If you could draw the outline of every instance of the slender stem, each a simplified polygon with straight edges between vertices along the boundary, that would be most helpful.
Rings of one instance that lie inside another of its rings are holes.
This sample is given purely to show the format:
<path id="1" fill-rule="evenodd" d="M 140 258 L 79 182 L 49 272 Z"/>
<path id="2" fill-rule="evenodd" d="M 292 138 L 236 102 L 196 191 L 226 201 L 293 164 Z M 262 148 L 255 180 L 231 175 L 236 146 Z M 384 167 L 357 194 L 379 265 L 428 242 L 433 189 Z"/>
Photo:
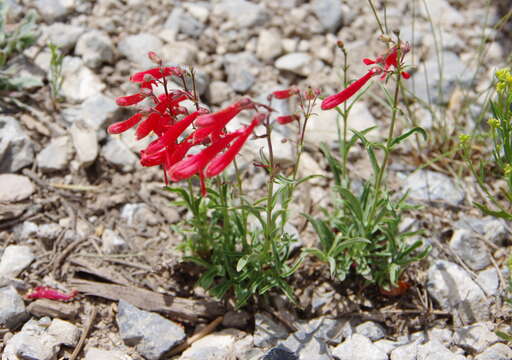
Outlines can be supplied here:
<path id="1" fill-rule="evenodd" d="M 368 0 L 368 1 L 370 5 L 376 20 L 379 26 L 381 33 L 384 34 L 386 33 L 383 26 L 377 13 L 377 11 L 374 4 L 372 0 Z"/>
<path id="2" fill-rule="evenodd" d="M 342 115 L 343 119 L 343 160 L 342 165 L 343 177 L 344 181 L 348 184 L 348 173 L 347 169 L 348 155 L 347 139 L 348 123 L 348 106 L 346 100 L 343 105 L 344 110 Z M 345 48 L 342 49 L 344 56 L 344 88 L 348 87 L 348 54 Z"/>
<path id="3" fill-rule="evenodd" d="M 269 154 L 269 179 L 267 189 L 266 219 L 266 223 L 264 249 L 263 256 L 266 257 L 270 249 L 272 241 L 273 224 L 272 219 L 273 206 L 272 204 L 274 180 L 275 178 L 275 168 L 274 170 L 275 163 L 272 142 L 271 138 L 272 132 L 272 127 L 270 123 L 270 112 L 265 119 L 264 124 L 266 129 L 266 133 L 267 143 Z M 269 106 L 271 105 L 269 102 Z"/>

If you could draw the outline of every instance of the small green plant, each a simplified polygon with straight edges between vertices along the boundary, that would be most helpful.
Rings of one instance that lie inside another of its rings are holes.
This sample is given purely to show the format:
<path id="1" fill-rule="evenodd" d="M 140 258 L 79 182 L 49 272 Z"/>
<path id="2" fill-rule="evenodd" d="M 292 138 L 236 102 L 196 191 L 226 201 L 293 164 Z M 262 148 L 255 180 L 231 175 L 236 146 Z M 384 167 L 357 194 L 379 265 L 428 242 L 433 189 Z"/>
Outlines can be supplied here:
<path id="1" fill-rule="evenodd" d="M 48 45 L 51 53 L 50 66 L 49 79 L 51 100 L 54 105 L 61 100 L 61 95 L 60 93 L 62 86 L 63 79 L 62 74 L 62 66 L 64 55 L 60 51 L 58 46 L 50 42 Z"/>
<path id="2" fill-rule="evenodd" d="M 343 125 L 338 125 L 340 137 L 340 159 L 336 158 L 324 145 L 323 150 L 335 180 L 333 212 L 324 211 L 325 219 L 314 219 L 306 214 L 320 238 L 320 248 L 305 250 L 330 265 L 331 276 L 341 281 L 352 271 L 362 276 L 371 283 L 375 283 L 386 292 L 400 286 L 399 281 L 403 273 L 409 264 L 425 257 L 429 253 L 430 247 L 419 250 L 423 244 L 421 240 L 409 242 L 408 240 L 419 232 L 401 232 L 399 227 L 403 213 L 412 207 L 406 203 L 406 194 L 396 199 L 390 194 L 385 185 L 385 178 L 390 154 L 397 145 L 413 134 L 418 133 L 426 137 L 424 130 L 419 127 L 413 128 L 398 136 L 394 137 L 394 129 L 399 111 L 398 104 L 402 78 L 409 78 L 403 64 L 403 59 L 409 49 L 408 45 L 401 42 L 398 38 L 395 44 L 383 55 L 374 60 L 364 59 L 364 63 L 372 66 L 366 75 L 350 84 L 347 80 L 347 54 L 341 43 L 340 46 L 345 56 L 345 90 L 323 100 L 322 109 L 336 108 L 343 121 Z M 391 113 L 390 127 L 387 139 L 383 142 L 371 142 L 366 135 L 373 127 L 360 132 L 353 130 L 354 135 L 349 139 L 347 133 L 347 121 L 350 110 L 359 97 L 351 104 L 347 106 L 347 100 L 354 95 L 375 75 L 380 75 L 381 79 L 395 78 L 395 90 L 393 96 L 384 88 Z M 347 153 L 360 140 L 367 152 L 371 162 L 374 178 L 363 183 L 361 191 L 357 194 L 353 189 L 347 169 Z M 376 150 L 384 151 L 383 161 L 378 161 Z"/>
<path id="3" fill-rule="evenodd" d="M 3 0 L 0 0 L 0 89 L 8 90 L 23 87 L 25 83 L 33 84 L 33 79 L 29 78 L 25 79 L 17 77 L 16 66 L 11 66 L 10 61 L 13 57 L 32 45 L 37 41 L 38 34 L 36 30 L 36 14 L 34 10 L 29 11 L 17 26 L 10 26 L 6 23 L 8 7 Z"/>

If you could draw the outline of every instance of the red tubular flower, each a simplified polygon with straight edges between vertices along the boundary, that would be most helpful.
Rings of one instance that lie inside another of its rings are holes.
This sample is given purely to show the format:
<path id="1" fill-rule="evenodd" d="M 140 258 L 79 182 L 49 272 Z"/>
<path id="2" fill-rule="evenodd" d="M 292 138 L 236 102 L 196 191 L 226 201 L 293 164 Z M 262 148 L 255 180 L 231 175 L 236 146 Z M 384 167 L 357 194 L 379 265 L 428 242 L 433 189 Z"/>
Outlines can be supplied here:
<path id="1" fill-rule="evenodd" d="M 54 300 L 67 301 L 72 299 L 78 294 L 78 290 L 74 290 L 68 294 L 63 293 L 55 289 L 49 287 L 43 286 L 38 286 L 33 289 L 30 293 L 25 296 L 28 299 L 41 299 L 41 298 Z"/>
<path id="2" fill-rule="evenodd" d="M 217 124 L 218 123 L 226 123 L 236 116 L 239 112 L 252 106 L 254 106 L 253 102 L 248 98 L 243 98 L 230 106 L 217 112 L 204 115 L 202 115 L 196 120 L 195 125 L 199 127 L 205 127 Z"/>
<path id="3" fill-rule="evenodd" d="M 266 114 L 257 114 L 253 119 L 251 123 L 247 128 L 242 131 L 241 135 L 237 138 L 226 152 L 219 156 L 218 156 L 211 161 L 204 175 L 209 178 L 217 175 L 221 173 L 234 159 L 237 154 L 238 154 L 250 135 L 251 135 L 255 127 L 265 118 Z"/>
<path id="4" fill-rule="evenodd" d="M 197 154 L 191 156 L 178 162 L 169 170 L 172 181 L 180 181 L 189 178 L 203 170 L 208 163 L 220 152 L 226 148 L 232 140 L 241 135 L 238 131 L 227 135 L 220 139 L 216 142 L 207 147 Z"/>
<path id="5" fill-rule="evenodd" d="M 271 95 L 277 99 L 286 99 L 298 93 L 299 91 L 299 89 L 295 87 L 291 87 L 291 88 L 284 90 L 274 91 Z"/>
<path id="6" fill-rule="evenodd" d="M 131 128 L 137 124 L 142 118 L 143 115 L 141 113 L 137 113 L 128 119 L 123 121 L 117 122 L 113 124 L 108 127 L 108 132 L 111 134 L 119 134 Z"/>
<path id="7" fill-rule="evenodd" d="M 146 96 L 146 95 L 139 93 L 137 94 L 121 97 L 116 98 L 116 101 L 117 105 L 122 106 L 128 106 L 136 104 L 142 101 Z"/>
<path id="8" fill-rule="evenodd" d="M 136 139 L 139 140 L 145 137 L 152 131 L 156 128 L 156 125 L 161 117 L 161 115 L 157 113 L 151 113 L 146 119 L 139 124 L 136 130 Z"/>
<path id="9" fill-rule="evenodd" d="M 145 81 L 145 77 L 146 75 L 150 75 L 153 79 L 159 79 L 163 77 L 174 75 L 178 72 L 176 67 L 158 67 L 156 68 L 150 69 L 145 71 L 136 73 L 134 74 L 130 77 L 130 81 L 135 82 L 143 82 Z"/>
<path id="10" fill-rule="evenodd" d="M 354 82 L 345 89 L 338 93 L 330 96 L 326 98 L 322 101 L 321 108 L 323 110 L 328 110 L 333 108 L 339 105 L 350 98 L 352 96 L 362 87 L 375 75 L 380 71 L 373 70 L 368 71 L 364 76 Z"/>
<path id="11" fill-rule="evenodd" d="M 294 121 L 298 121 L 299 120 L 299 116 L 297 114 L 293 114 L 291 115 L 286 115 L 277 117 L 276 119 L 279 124 L 284 125 Z"/>

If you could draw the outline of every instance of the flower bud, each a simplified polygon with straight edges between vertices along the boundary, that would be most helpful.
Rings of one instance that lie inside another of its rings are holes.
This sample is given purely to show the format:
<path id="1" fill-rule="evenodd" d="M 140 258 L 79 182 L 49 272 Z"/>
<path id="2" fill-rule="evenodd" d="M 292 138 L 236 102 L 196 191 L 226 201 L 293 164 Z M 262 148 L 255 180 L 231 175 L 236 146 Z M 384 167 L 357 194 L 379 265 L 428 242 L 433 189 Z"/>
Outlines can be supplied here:
<path id="1" fill-rule="evenodd" d="M 148 54 L 148 58 L 154 63 L 158 65 L 160 65 L 162 64 L 162 60 L 161 59 L 155 52 L 151 51 Z"/>
<path id="2" fill-rule="evenodd" d="M 336 44 L 338 48 L 343 49 L 344 49 L 344 42 L 342 40 L 338 40 Z"/>

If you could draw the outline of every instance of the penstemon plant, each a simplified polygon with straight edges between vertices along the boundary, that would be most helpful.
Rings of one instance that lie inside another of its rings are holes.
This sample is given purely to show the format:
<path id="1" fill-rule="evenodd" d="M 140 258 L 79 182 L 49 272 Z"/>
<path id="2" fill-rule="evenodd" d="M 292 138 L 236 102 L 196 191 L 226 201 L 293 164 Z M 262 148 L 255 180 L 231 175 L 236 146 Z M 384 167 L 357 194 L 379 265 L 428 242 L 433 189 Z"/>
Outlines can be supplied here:
<path id="1" fill-rule="evenodd" d="M 401 278 L 408 265 L 425 257 L 430 251 L 429 246 L 419 250 L 423 245 L 422 241 L 407 241 L 419 232 L 401 232 L 399 227 L 403 213 L 413 207 L 406 203 L 406 195 L 396 199 L 392 197 L 384 184 L 391 153 L 396 146 L 414 133 L 419 133 L 426 137 L 425 131 L 418 126 L 398 136 L 393 135 L 399 111 L 399 96 L 403 78 L 409 78 L 409 73 L 405 71 L 404 58 L 410 48 L 408 44 L 402 42 L 398 39 L 393 43 L 389 37 L 384 38 L 390 47 L 385 53 L 374 60 L 366 58 L 362 61 L 371 67 L 365 75 L 350 84 L 347 79 L 347 53 L 340 41 L 339 46 L 343 52 L 345 61 L 344 72 L 345 89 L 324 99 L 321 106 L 322 110 L 336 109 L 343 121 L 338 127 L 340 142 L 340 155 L 338 159 L 326 146 L 322 148 L 335 179 L 333 210 L 324 210 L 326 219 L 316 219 L 306 214 L 319 236 L 320 247 L 305 250 L 329 265 L 331 277 L 343 281 L 352 271 L 362 276 L 371 283 L 377 284 L 383 293 L 389 295 L 399 295 L 409 286 Z M 347 122 L 351 108 L 364 92 L 357 96 L 352 104 L 348 105 L 347 101 L 356 94 L 375 76 L 379 76 L 383 80 L 395 79 L 395 87 L 394 94 L 388 93 L 387 89 L 383 87 L 391 112 L 391 117 L 388 136 L 383 142 L 372 142 L 365 135 L 374 128 L 358 131 L 352 130 L 353 135 L 348 139 Z M 360 140 L 370 159 L 374 177 L 363 183 L 362 190 L 358 194 L 353 191 L 347 168 L 348 151 Z M 383 160 L 379 162 L 376 153 L 376 149 L 384 152 Z"/>
<path id="2" fill-rule="evenodd" d="M 186 205 L 192 216 L 178 227 L 186 239 L 181 247 L 187 259 L 203 267 L 205 271 L 198 281 L 199 285 L 209 290 L 216 297 L 234 298 L 237 308 L 246 305 L 254 295 L 262 295 L 273 289 L 280 289 L 293 301 L 293 292 L 286 279 L 293 274 L 303 261 L 301 255 L 296 259 L 291 258 L 291 243 L 296 240 L 284 230 L 289 216 L 288 208 L 296 187 L 308 179 L 298 177 L 298 169 L 303 148 L 304 134 L 319 92 L 312 89 L 301 91 L 296 88 L 278 91 L 269 95 L 267 104 L 258 103 L 245 97 L 216 112 L 211 112 L 202 105 L 195 89 L 195 79 L 193 70 L 164 66 L 162 60 L 152 51 L 148 56 L 157 66 L 152 69 L 134 74 L 129 80 L 139 84 L 141 90 L 135 94 L 117 98 L 117 104 L 121 106 L 144 104 L 138 112 L 128 119 L 111 125 L 107 130 L 112 134 L 119 134 L 137 125 L 136 136 L 139 140 L 153 133 L 157 137 L 140 153 L 142 166 L 161 166 L 166 184 L 170 182 L 186 182 L 186 186 L 166 188 L 180 196 L 175 205 Z M 257 129 L 263 129 L 263 134 L 255 136 L 266 139 L 267 151 L 260 151 L 261 157 L 255 164 L 267 170 L 268 178 L 265 194 L 261 198 L 254 200 L 246 195 L 243 187 L 244 174 L 237 165 L 235 158 Z M 281 174 L 275 160 L 272 141 L 273 127 L 298 122 L 296 157 L 290 176 Z M 285 99 L 295 97 L 300 105 L 297 113 L 277 117 L 273 115 L 272 103 L 274 99 Z M 235 131 L 227 131 L 225 126 L 244 110 L 254 112 L 251 123 Z M 233 162 L 235 170 L 235 177 L 223 176 L 223 171 Z M 170 80 L 182 82 L 182 89 L 170 89 Z M 199 177 L 200 193 L 196 192 L 192 182 L 195 177 Z M 187 100 L 193 102 L 193 109 L 188 109 L 185 105 Z"/>

